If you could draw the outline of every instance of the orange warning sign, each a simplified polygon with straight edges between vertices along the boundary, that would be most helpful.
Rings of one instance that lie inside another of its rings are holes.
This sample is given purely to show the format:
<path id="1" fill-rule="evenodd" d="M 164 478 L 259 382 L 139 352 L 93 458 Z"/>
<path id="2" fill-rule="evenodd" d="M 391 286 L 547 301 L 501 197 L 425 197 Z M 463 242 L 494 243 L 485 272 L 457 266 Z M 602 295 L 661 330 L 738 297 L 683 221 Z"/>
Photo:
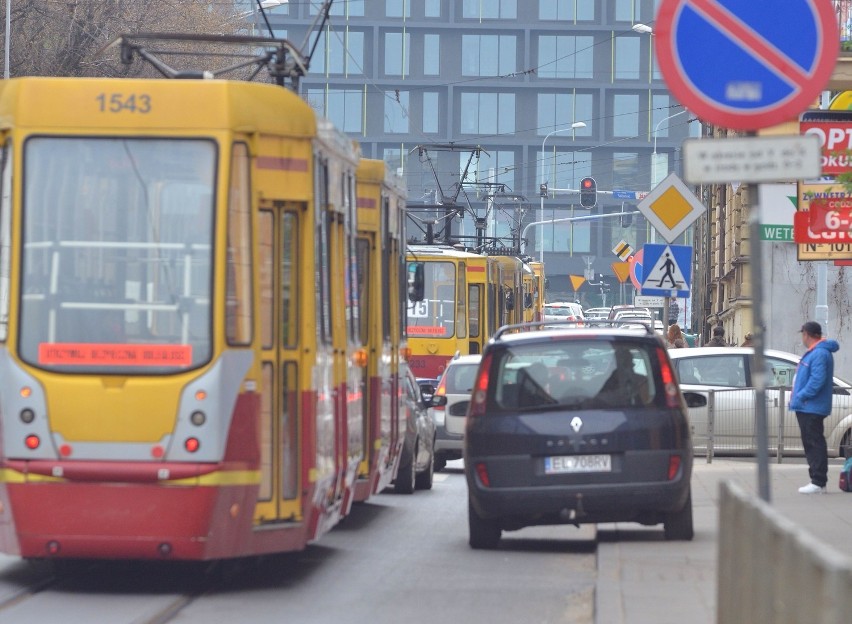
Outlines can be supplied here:
<path id="1" fill-rule="evenodd" d="M 614 272 L 620 283 L 624 283 L 628 278 L 630 274 L 631 264 L 628 262 L 614 262 L 610 265 Z"/>
<path id="2" fill-rule="evenodd" d="M 40 343 L 39 348 L 39 363 L 46 365 L 82 365 L 141 366 L 189 366 L 192 362 L 192 345 L 113 344 L 109 343 Z"/>
<path id="3" fill-rule="evenodd" d="M 586 280 L 583 276 L 573 275 L 569 275 L 575 293 L 581 287 Z"/>

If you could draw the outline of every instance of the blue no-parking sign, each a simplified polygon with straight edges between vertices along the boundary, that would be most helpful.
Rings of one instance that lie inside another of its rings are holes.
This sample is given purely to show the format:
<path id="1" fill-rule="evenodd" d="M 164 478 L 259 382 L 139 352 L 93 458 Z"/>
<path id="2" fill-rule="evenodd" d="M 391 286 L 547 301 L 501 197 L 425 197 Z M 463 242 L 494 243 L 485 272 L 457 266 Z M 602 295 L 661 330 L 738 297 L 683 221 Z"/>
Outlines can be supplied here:
<path id="1" fill-rule="evenodd" d="M 681 103 L 703 120 L 732 129 L 751 130 L 772 126 L 795 118 L 815 100 L 830 78 L 836 62 L 839 46 L 837 20 L 831 0 L 661 0 L 654 28 L 656 52 L 661 71 L 670 90 Z"/>

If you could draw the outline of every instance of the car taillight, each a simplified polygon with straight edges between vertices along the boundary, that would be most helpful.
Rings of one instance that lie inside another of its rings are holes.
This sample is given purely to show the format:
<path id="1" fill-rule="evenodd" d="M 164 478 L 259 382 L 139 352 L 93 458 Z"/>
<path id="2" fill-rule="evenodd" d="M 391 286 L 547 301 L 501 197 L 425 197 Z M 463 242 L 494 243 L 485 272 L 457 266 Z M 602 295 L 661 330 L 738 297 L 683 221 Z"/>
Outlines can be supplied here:
<path id="1" fill-rule="evenodd" d="M 671 455 L 670 458 L 668 470 L 668 479 L 671 480 L 675 479 L 679 471 L 681 464 L 681 457 L 678 455 Z"/>
<path id="2" fill-rule="evenodd" d="M 444 396 L 446 393 L 446 374 L 441 379 L 437 388 L 433 396 Z M 444 411 L 446 406 L 442 405 L 435 405 L 432 409 L 439 411 Z"/>
<path id="3" fill-rule="evenodd" d="M 661 366 L 661 373 L 666 399 L 667 408 L 679 408 L 681 403 L 680 395 L 669 360 L 665 352 L 660 348 L 657 349 L 658 360 Z"/>
<path id="4" fill-rule="evenodd" d="M 489 371 L 492 358 L 490 354 L 483 357 L 479 369 L 477 378 L 472 391 L 468 414 L 469 417 L 482 416 L 485 412 L 486 400 L 489 378 Z"/>

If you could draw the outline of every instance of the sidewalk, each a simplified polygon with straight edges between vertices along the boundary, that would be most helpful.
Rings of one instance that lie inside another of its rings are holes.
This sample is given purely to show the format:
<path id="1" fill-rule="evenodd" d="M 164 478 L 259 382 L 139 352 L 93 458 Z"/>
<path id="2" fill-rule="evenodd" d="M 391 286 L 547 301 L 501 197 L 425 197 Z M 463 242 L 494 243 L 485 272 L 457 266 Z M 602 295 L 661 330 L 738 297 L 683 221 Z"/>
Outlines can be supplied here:
<path id="1" fill-rule="evenodd" d="M 598 524 L 598 580 L 595 602 L 596 624 L 663 624 L 670 623 L 711 624 L 716 622 L 716 574 L 719 484 L 728 479 L 758 497 L 757 463 L 752 459 L 716 458 L 708 465 L 703 457 L 696 457 L 693 471 L 692 490 L 695 537 L 692 542 L 665 542 L 661 527 L 647 527 L 628 523 Z M 830 459 L 828 493 L 824 495 L 801 495 L 796 490 L 808 482 L 807 467 L 803 459 L 786 459 L 783 464 L 769 463 L 770 504 L 782 515 L 849 557 L 852 565 L 852 493 L 841 492 L 837 486 L 842 459 Z"/>

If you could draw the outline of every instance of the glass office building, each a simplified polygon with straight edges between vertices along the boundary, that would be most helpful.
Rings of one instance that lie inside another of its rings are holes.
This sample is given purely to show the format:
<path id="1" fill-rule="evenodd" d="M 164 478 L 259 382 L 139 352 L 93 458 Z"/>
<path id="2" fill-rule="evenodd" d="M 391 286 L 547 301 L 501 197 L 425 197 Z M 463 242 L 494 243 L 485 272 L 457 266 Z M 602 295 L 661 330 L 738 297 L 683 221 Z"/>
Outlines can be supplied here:
<path id="1" fill-rule="evenodd" d="M 644 217 L 567 221 L 575 217 L 635 210 L 637 201 L 670 172 L 679 173 L 681 140 L 698 132 L 698 123 L 670 96 L 656 63 L 652 30 L 659 0 L 334 0 L 330 17 L 320 32 L 312 31 L 321 1 L 298 0 L 267 12 L 274 34 L 314 52 L 299 91 L 312 107 L 360 143 L 364 157 L 383 159 L 405 177 L 413 219 L 407 231 L 412 241 L 426 238 L 417 221 L 435 220 L 433 231 L 441 233 L 448 222 L 453 235 L 473 242 L 479 235 L 494 236 L 544 262 L 553 293 L 573 293 L 569 275 L 603 275 L 609 287 L 608 304 L 624 297 L 611 265 L 620 261 L 612 250 L 623 240 L 638 250 L 651 236 Z M 595 178 L 599 192 L 597 206 L 591 210 L 580 205 L 578 185 L 586 175 Z M 588 303 L 600 303 L 601 296 L 585 287 L 576 296 Z M 563 218 L 560 222 L 527 227 L 531 222 Z M 267 30 L 262 20 L 255 21 L 257 30 Z"/>

